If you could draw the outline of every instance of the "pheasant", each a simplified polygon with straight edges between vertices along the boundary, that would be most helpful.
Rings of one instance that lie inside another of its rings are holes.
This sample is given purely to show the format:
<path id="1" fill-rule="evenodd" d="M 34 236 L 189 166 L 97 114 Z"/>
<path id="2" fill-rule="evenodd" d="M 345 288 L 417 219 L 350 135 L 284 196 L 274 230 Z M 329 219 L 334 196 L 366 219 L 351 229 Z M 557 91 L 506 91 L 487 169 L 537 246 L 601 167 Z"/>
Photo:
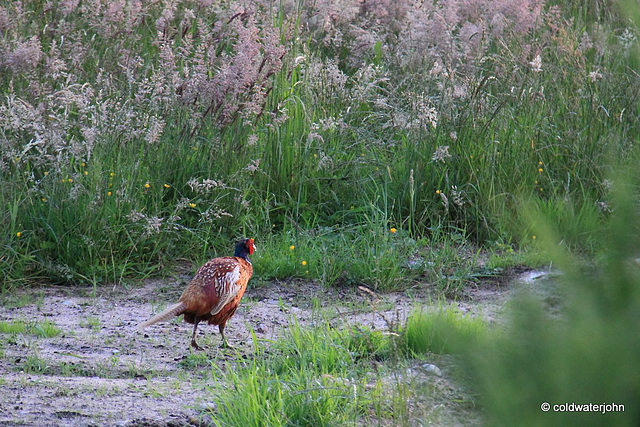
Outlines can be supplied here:
<path id="1" fill-rule="evenodd" d="M 217 325 L 222 338 L 222 347 L 229 347 L 224 334 L 226 323 L 234 314 L 246 289 L 248 282 L 252 276 L 253 270 L 249 257 L 255 250 L 254 239 L 246 238 L 241 240 L 236 244 L 234 256 L 214 258 L 199 268 L 191 282 L 184 290 L 178 302 L 145 322 L 139 325 L 140 329 L 176 316 L 184 314 L 184 321 L 194 325 L 191 346 L 198 350 L 203 350 L 196 342 L 196 333 L 199 322 L 206 321 L 210 324 Z"/>

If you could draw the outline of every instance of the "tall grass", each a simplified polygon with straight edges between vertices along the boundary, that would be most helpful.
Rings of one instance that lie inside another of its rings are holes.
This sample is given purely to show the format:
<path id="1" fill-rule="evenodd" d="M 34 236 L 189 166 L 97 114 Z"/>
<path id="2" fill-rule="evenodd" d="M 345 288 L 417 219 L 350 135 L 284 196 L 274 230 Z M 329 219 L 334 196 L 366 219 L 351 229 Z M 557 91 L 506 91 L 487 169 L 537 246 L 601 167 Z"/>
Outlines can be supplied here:
<path id="1" fill-rule="evenodd" d="M 578 249 L 598 250 L 597 227 L 609 212 L 607 172 L 633 160 L 628 153 L 638 129 L 638 80 L 628 67 L 635 34 L 613 9 L 601 3 L 589 9 L 574 3 L 540 9 L 523 0 L 519 15 L 498 1 L 493 9 L 479 4 L 476 15 L 460 0 L 460 13 L 448 16 L 449 21 L 430 19 L 447 4 L 400 2 L 387 14 L 373 2 L 351 4 L 339 14 L 331 1 L 319 2 L 317 9 L 302 1 L 293 7 L 257 1 L 250 6 L 234 2 L 211 6 L 187 0 L 174 3 L 96 2 L 1 2 L 0 23 L 3 32 L 0 83 L 6 95 L 0 105 L 2 187 L 0 191 L 0 255 L 4 288 L 26 280 L 110 282 L 154 273 L 175 259 L 200 260 L 228 249 L 231 240 L 247 233 L 268 241 L 271 233 L 323 232 L 326 228 L 355 231 L 342 245 L 374 243 L 352 282 L 364 277 L 383 288 L 397 285 L 399 264 L 380 254 L 379 239 L 369 236 L 394 227 L 417 241 L 451 229 L 475 241 L 527 245 L 532 233 L 526 220 L 518 217 L 519 207 L 530 201 L 550 212 L 579 212 L 588 232 L 572 232 L 571 241 Z M 339 268 L 309 269 L 309 275 L 334 284 L 343 275 Z M 480 31 L 484 22 L 492 22 L 491 31 Z M 287 264 L 288 254 L 275 263 Z"/>

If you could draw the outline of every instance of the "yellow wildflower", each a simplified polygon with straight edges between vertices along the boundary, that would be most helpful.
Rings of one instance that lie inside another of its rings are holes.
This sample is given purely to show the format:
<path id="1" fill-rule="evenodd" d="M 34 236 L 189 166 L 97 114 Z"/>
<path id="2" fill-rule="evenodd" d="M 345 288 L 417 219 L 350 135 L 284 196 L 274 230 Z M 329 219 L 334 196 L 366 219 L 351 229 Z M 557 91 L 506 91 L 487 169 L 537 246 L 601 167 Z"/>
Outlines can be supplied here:
<path id="1" fill-rule="evenodd" d="M 107 193 L 107 196 L 111 196 L 112 194 L 111 190 L 110 192 L 109 190 Z"/>
<path id="2" fill-rule="evenodd" d="M 21 236 L 21 232 L 17 232 L 16 235 L 19 239 Z"/>
<path id="3" fill-rule="evenodd" d="M 166 183 L 164 185 L 165 188 L 170 188 L 170 185 Z"/>
<path id="4" fill-rule="evenodd" d="M 397 231 L 397 229 L 393 227 L 390 229 L 391 234 L 392 233 L 396 233 Z"/>
<path id="5" fill-rule="evenodd" d="M 86 176 L 90 173 L 88 171 L 84 171 L 84 175 Z"/>
<path id="6" fill-rule="evenodd" d="M 295 249 L 295 245 L 292 245 L 288 248 L 292 251 Z"/>
<path id="7" fill-rule="evenodd" d="M 306 266 L 307 265 L 307 261 L 303 260 L 302 263 L 303 266 Z"/>
<path id="8" fill-rule="evenodd" d="M 150 188 L 150 186 L 149 182 L 146 182 L 144 186 L 146 187 L 144 188 Z"/>
<path id="9" fill-rule="evenodd" d="M 196 204 L 194 203 L 189 203 L 189 205 L 191 208 L 195 208 L 196 206 Z"/>
<path id="10" fill-rule="evenodd" d="M 538 236 L 534 235 L 532 237 L 533 240 L 536 240 L 536 237 Z"/>
<path id="11" fill-rule="evenodd" d="M 436 190 L 436 194 L 440 194 L 442 192 L 440 190 Z"/>
<path id="12" fill-rule="evenodd" d="M 538 171 L 540 173 L 544 172 L 543 171 L 543 168 L 539 168 Z"/>

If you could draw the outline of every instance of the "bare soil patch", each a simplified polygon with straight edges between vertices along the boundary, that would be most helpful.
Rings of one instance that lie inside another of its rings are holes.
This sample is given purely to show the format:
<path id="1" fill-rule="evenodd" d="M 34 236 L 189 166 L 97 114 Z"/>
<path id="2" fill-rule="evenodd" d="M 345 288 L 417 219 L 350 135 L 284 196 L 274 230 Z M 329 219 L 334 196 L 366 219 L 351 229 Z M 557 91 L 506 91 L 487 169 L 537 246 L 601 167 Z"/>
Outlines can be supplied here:
<path id="1" fill-rule="evenodd" d="M 252 329 L 259 340 L 276 340 L 294 318 L 304 326 L 327 320 L 337 327 L 356 323 L 383 330 L 388 329 L 390 322 L 402 322 L 415 307 L 438 308 L 434 299 L 422 289 L 410 289 L 401 293 L 378 295 L 373 305 L 371 294 L 352 288 L 328 289 L 311 282 L 277 282 L 256 288 L 250 286 L 240 307 L 225 332 L 233 349 L 221 349 L 217 327 L 200 325 L 198 342 L 208 348 L 204 353 L 192 353 L 188 347 L 192 327 L 178 320 L 154 325 L 140 332 L 137 325 L 165 306 L 177 300 L 190 277 L 176 279 L 150 280 L 128 289 L 122 287 L 76 288 L 51 286 L 26 290 L 4 298 L 0 313 L 0 321 L 53 322 L 62 332 L 59 336 L 47 338 L 25 333 L 0 335 L 0 426 L 174 426 L 207 424 L 201 409 L 215 407 L 210 394 L 205 392 L 213 379 L 210 373 L 211 360 L 221 369 L 238 358 L 253 357 Z M 464 302 L 448 301 L 468 314 L 494 321 L 508 297 L 510 285 L 493 281 L 472 289 Z M 444 379 L 432 387 L 449 387 Z"/>

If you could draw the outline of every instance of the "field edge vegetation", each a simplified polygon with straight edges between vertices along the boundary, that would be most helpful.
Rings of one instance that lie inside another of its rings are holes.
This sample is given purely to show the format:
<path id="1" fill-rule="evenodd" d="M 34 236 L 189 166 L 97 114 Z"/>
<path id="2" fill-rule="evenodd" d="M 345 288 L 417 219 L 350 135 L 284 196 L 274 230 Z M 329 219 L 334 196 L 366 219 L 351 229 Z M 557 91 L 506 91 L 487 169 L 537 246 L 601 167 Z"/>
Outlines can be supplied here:
<path id="1" fill-rule="evenodd" d="M 454 253 L 480 247 L 497 255 L 530 250 L 535 260 L 540 226 L 530 220 L 540 212 L 560 224 L 563 245 L 579 253 L 596 254 L 611 211 L 612 172 L 639 160 L 632 148 L 638 137 L 640 83 L 633 71 L 638 30 L 612 6 L 603 3 L 520 1 L 395 2 L 392 8 L 384 2 L 251 2 L 102 2 L 0 2 L 0 84 L 5 95 L 0 102 L 0 206 L 0 249 L 2 289 L 34 281 L 90 283 L 119 282 L 152 275 L 182 259 L 198 264 L 210 256 L 229 252 L 232 240 L 248 234 L 267 244 L 257 260 L 264 278 L 302 276 L 328 283 L 363 283 L 380 290 L 402 288 L 407 272 L 439 283 L 438 288 L 453 294 L 475 273 L 466 261 L 458 275 Z"/>

